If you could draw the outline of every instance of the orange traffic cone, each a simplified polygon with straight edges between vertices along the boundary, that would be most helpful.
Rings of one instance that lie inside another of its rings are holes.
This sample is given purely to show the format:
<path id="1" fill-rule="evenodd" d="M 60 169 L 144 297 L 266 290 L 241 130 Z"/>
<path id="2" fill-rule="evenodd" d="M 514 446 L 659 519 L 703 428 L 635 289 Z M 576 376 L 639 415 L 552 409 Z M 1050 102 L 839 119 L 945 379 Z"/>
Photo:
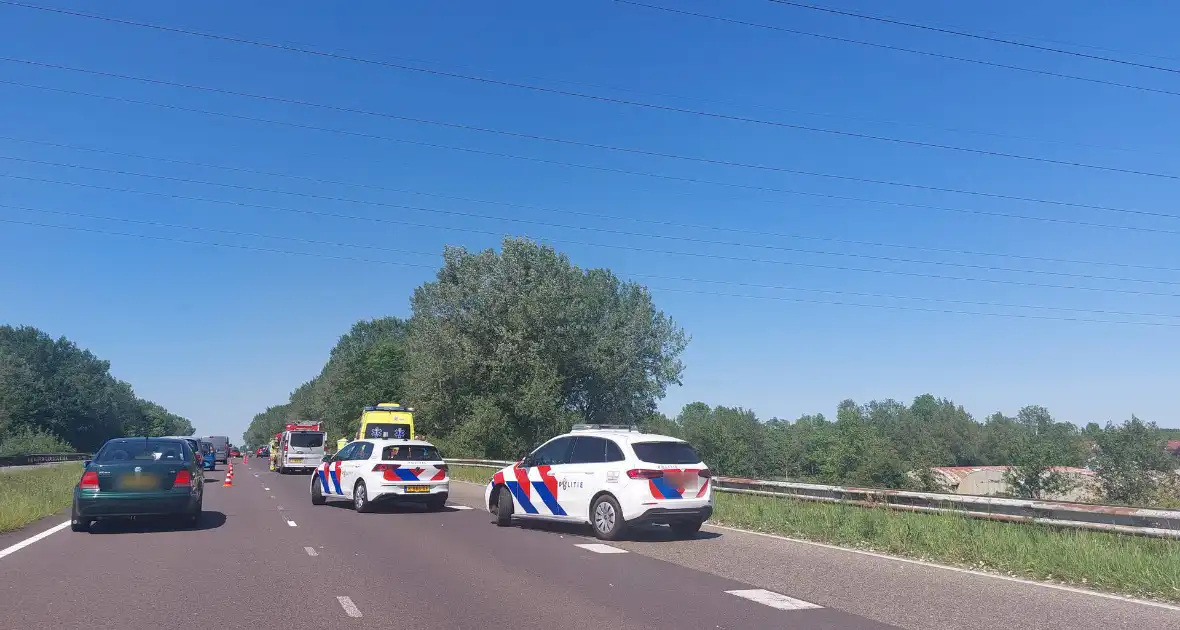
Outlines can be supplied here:
<path id="1" fill-rule="evenodd" d="M 228 470 L 224 480 L 223 487 L 232 487 L 232 479 L 233 477 L 232 468 Z"/>

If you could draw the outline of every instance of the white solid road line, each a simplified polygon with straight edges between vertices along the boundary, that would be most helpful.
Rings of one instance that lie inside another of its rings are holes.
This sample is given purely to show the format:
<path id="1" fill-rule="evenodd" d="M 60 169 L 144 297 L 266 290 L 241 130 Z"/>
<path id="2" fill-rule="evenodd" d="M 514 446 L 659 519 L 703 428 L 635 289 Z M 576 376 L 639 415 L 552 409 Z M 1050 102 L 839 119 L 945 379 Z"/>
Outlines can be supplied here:
<path id="1" fill-rule="evenodd" d="M 602 554 L 620 554 L 629 553 L 627 550 L 603 544 L 593 543 L 587 544 L 576 544 L 573 546 L 589 551 Z"/>
<path id="2" fill-rule="evenodd" d="M 315 549 L 311 547 L 304 547 L 305 552 L 309 555 L 309 556 L 314 557 L 318 555 Z"/>
<path id="3" fill-rule="evenodd" d="M 0 559 L 20 550 L 53 534 L 64 529 L 70 525 L 70 521 L 66 521 L 49 529 L 31 537 L 8 547 L 0 551 Z"/>
<path id="4" fill-rule="evenodd" d="M 354 618 L 361 618 L 363 615 L 359 609 L 348 596 L 338 596 L 337 599 L 347 615 Z"/>
<path id="5" fill-rule="evenodd" d="M 819 609 L 824 607 L 815 604 L 763 589 L 749 589 L 747 590 L 735 590 L 725 591 L 726 593 L 740 597 L 781 610 L 796 610 Z"/>

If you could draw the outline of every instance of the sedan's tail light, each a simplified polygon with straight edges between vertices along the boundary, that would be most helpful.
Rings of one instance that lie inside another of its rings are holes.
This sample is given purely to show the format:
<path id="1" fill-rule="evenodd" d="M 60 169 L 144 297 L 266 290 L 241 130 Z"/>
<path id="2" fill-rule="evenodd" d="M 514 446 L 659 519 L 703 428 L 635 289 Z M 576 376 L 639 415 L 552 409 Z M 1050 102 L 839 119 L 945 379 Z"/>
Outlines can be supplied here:
<path id="1" fill-rule="evenodd" d="M 99 479 L 96 471 L 85 471 L 78 485 L 79 489 L 86 490 L 99 490 Z"/>
<path id="2" fill-rule="evenodd" d="M 173 486 L 176 487 L 192 487 L 192 477 L 188 470 L 179 470 L 176 474 Z"/>
<path id="3" fill-rule="evenodd" d="M 386 481 L 397 481 L 400 479 L 394 471 L 401 466 L 398 464 L 393 464 L 379 463 L 374 466 L 373 472 L 383 472 L 383 479 Z"/>
<path id="4" fill-rule="evenodd" d="M 660 470 L 631 469 L 627 471 L 628 477 L 632 479 L 653 479 L 662 478 L 664 475 L 664 471 Z"/>
<path id="5" fill-rule="evenodd" d="M 707 479 L 711 478 L 711 471 L 708 469 L 702 469 L 698 471 L 699 477 Z"/>

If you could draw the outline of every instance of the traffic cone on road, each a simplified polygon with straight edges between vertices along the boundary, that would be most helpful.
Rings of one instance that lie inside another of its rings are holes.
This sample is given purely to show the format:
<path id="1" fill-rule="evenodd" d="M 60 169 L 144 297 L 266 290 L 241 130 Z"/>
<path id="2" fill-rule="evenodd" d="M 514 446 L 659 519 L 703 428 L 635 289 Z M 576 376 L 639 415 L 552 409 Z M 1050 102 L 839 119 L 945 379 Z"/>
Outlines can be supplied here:
<path id="1" fill-rule="evenodd" d="M 223 487 L 232 487 L 232 481 L 233 475 L 232 466 L 227 472 L 223 483 Z"/>

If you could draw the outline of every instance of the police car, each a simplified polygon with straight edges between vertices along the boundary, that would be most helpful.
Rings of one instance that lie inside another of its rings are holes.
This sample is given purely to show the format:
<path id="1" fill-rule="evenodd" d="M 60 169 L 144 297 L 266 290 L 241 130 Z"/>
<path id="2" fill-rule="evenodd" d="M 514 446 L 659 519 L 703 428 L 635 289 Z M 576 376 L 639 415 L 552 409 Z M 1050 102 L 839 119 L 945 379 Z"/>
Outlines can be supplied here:
<path id="1" fill-rule="evenodd" d="M 668 524 L 679 537 L 692 537 L 712 514 L 713 502 L 710 471 L 690 444 L 672 437 L 642 433 L 635 427 L 615 425 L 575 425 L 570 433 L 556 437 L 542 445 L 516 464 L 496 472 L 485 489 L 485 504 L 500 526 L 508 526 L 514 519 L 536 519 L 590 523 L 598 539 L 617 540 L 629 525 L 641 523 Z"/>
<path id="2" fill-rule="evenodd" d="M 370 512 L 376 503 L 393 502 L 424 502 L 429 510 L 436 511 L 443 507 L 449 496 L 449 479 L 447 467 L 436 447 L 428 442 L 416 440 L 376 439 L 364 439 L 351 442 L 317 467 L 311 479 L 310 488 L 312 505 L 322 505 L 328 501 L 337 499 L 350 500 L 357 512 Z"/>

